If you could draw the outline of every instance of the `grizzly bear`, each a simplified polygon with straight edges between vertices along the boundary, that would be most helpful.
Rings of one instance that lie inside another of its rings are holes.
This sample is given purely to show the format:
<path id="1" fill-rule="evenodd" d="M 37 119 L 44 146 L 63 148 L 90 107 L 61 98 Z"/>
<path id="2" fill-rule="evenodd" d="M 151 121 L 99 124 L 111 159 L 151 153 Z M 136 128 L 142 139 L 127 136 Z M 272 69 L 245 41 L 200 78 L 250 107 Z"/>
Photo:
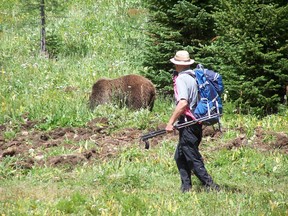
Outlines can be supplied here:
<path id="1" fill-rule="evenodd" d="M 101 78 L 94 84 L 92 88 L 92 92 L 89 98 L 89 105 L 92 110 L 98 105 L 108 103 L 112 103 L 120 105 L 120 107 L 127 106 L 128 108 L 135 109 L 147 108 L 152 111 L 156 95 L 156 89 L 152 82 L 146 78 L 140 75 L 132 74 L 130 75 L 126 75 L 115 79 Z"/>

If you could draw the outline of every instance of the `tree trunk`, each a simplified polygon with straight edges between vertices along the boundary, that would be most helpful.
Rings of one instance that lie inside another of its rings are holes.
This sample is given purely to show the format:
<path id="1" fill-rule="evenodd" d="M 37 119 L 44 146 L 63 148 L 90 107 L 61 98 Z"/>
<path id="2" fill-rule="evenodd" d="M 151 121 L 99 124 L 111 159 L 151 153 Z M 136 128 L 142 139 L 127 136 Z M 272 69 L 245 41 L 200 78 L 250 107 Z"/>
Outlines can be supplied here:
<path id="1" fill-rule="evenodd" d="M 46 32 L 45 27 L 46 23 L 45 12 L 45 0 L 41 0 L 40 4 L 40 8 L 41 24 L 41 55 L 43 55 L 47 57 L 48 55 L 47 51 L 46 50 Z"/>

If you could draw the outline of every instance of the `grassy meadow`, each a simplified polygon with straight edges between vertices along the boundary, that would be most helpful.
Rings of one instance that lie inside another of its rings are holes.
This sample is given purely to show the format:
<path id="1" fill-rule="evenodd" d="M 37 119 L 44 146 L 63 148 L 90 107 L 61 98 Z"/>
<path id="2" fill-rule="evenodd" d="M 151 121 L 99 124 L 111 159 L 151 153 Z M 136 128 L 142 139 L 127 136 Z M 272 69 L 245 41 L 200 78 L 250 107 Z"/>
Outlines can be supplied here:
<path id="1" fill-rule="evenodd" d="M 124 146 L 118 156 L 101 160 L 96 160 L 91 164 L 78 165 L 70 169 L 63 167 L 36 167 L 26 170 L 11 166 L 12 162 L 21 158 L 6 157 L 0 158 L 0 215 L 143 215 L 269 215 L 288 215 L 288 155 L 278 150 L 262 151 L 253 148 L 256 127 L 260 127 L 267 131 L 288 134 L 288 109 L 284 106 L 280 114 L 268 116 L 260 120 L 254 116 L 233 114 L 234 106 L 227 99 L 222 120 L 225 131 L 220 138 L 216 140 L 205 138 L 201 146 L 201 151 L 205 159 L 206 166 L 210 173 L 223 189 L 219 192 L 207 192 L 203 190 L 197 178 L 193 175 L 193 189 L 191 193 L 181 194 L 179 175 L 173 158 L 175 143 L 164 139 L 160 144 L 147 151 L 136 143 L 134 148 Z M 141 60 L 145 50 L 145 26 L 148 14 L 140 0 L 102 0 L 96 1 L 86 0 L 82 1 L 76 0 L 66 2 L 65 13 L 60 15 L 47 14 L 47 34 L 53 42 L 51 48 L 57 57 L 48 59 L 40 55 L 40 18 L 32 13 L 23 12 L 20 1 L 15 0 L 9 1 L 5 0 L 0 6 L 0 126 L 5 124 L 6 128 L 2 133 L 5 140 L 12 140 L 20 129 L 19 125 L 27 119 L 40 121 L 32 129 L 47 131 L 60 127 L 85 127 L 87 122 L 98 117 L 107 117 L 114 131 L 124 128 L 136 128 L 147 132 L 148 128 L 167 121 L 173 109 L 172 101 L 158 97 L 152 113 L 146 110 L 132 111 L 126 108 L 120 109 L 115 106 L 99 106 L 92 113 L 87 106 L 88 98 L 93 84 L 100 76 L 113 78 L 132 73 L 138 74 L 145 69 L 141 65 Z M 239 128 L 244 129 L 249 145 L 230 149 L 220 147 L 243 134 Z M 267 136 L 262 141 L 268 145 L 273 137 Z M 63 154 L 60 146 L 54 154 Z"/>

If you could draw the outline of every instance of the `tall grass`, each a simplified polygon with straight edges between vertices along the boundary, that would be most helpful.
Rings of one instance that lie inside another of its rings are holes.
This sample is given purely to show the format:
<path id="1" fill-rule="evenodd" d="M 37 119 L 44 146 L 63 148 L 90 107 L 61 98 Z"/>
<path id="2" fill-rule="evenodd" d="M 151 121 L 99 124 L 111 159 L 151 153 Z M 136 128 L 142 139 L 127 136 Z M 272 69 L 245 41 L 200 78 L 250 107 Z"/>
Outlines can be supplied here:
<path id="1" fill-rule="evenodd" d="M 0 207 L 5 215 L 20 214 L 44 215 L 65 214 L 90 215 L 186 215 L 192 214 L 199 215 L 287 215 L 287 157 L 281 154 L 273 153 L 263 154 L 250 149 L 243 148 L 233 151 L 224 150 L 205 155 L 207 168 L 216 180 L 224 189 L 218 193 L 213 192 L 208 193 L 203 190 L 199 181 L 193 176 L 193 193 L 183 194 L 179 191 L 180 180 L 171 154 L 173 147 L 170 143 L 147 152 L 138 148 L 125 149 L 119 158 L 110 160 L 106 162 L 96 163 L 92 167 L 80 166 L 69 172 L 53 168 L 36 168 L 23 175 L 2 181 L 1 185 L 2 189 L 0 201 Z"/>
<path id="2" fill-rule="evenodd" d="M 52 123 L 62 125 L 77 122 L 82 123 L 87 121 L 91 116 L 87 110 L 86 104 L 93 84 L 99 77 L 109 77 L 114 78 L 126 74 L 139 73 L 143 48 L 143 39 L 145 35 L 142 30 L 145 23 L 146 12 L 141 8 L 141 4 L 136 1 L 93 1 L 71 1 L 64 18 L 47 16 L 47 30 L 48 34 L 53 28 L 53 34 L 57 35 L 61 52 L 57 56 L 57 60 L 44 58 L 39 55 L 40 46 L 39 26 L 37 30 L 37 18 L 27 15 L 23 17 L 18 8 L 3 8 L 3 14 L 16 14 L 12 17 L 14 22 L 3 22 L 4 29 L 1 33 L 0 57 L 1 79 L 1 100 L 0 123 L 11 121 L 19 121 L 24 113 L 28 113 L 31 119 L 48 118 Z M 130 14 L 129 9 L 135 9 L 135 14 Z M 72 121 L 67 123 L 67 115 Z"/>
<path id="3" fill-rule="evenodd" d="M 225 133 L 216 141 L 203 141 L 201 148 L 207 168 L 218 184 L 224 189 L 218 193 L 214 192 L 208 193 L 203 190 L 199 181 L 193 175 L 193 189 L 191 193 L 183 194 L 179 191 L 180 184 L 179 175 L 173 157 L 175 143 L 164 141 L 148 151 L 141 148 L 135 142 L 135 148 L 122 148 L 120 156 L 104 161 L 96 160 L 92 166 L 87 164 L 77 166 L 72 169 L 45 167 L 37 167 L 26 170 L 11 165 L 22 158 L 6 157 L 1 160 L 0 169 L 0 214 L 5 215 L 191 215 L 288 215 L 287 194 L 287 156 L 276 151 L 263 153 L 253 149 L 243 147 L 230 150 L 225 149 L 208 151 L 225 143 L 241 134 L 236 128 L 243 128 L 248 138 L 253 136 L 255 128 L 260 126 L 267 130 L 288 132 L 288 113 L 287 109 L 278 115 L 272 115 L 260 120 L 253 116 L 237 115 L 233 113 L 233 104 L 227 103 L 222 122 Z M 39 34 L 38 19 L 29 14 L 21 14 L 20 1 L 13 0 L 0 5 L 0 123 L 12 125 L 21 123 L 27 115 L 32 120 L 46 120 L 35 126 L 46 131 L 55 127 L 84 126 L 90 119 L 106 116 L 114 131 L 126 127 L 133 127 L 145 130 L 162 122 L 166 123 L 173 108 L 172 101 L 158 97 L 153 111 L 141 110 L 135 112 L 125 108 L 121 109 L 116 106 L 99 106 L 92 113 L 86 106 L 93 83 L 100 77 L 117 77 L 124 74 L 137 73 L 141 70 L 141 57 L 144 51 L 143 41 L 146 36 L 144 30 L 147 13 L 139 0 L 102 0 L 96 1 L 88 0 L 82 1 L 78 0 L 68 1 L 65 16 L 48 16 L 47 29 L 52 38 L 57 39 L 59 43 L 53 44 L 52 48 L 59 48 L 56 59 L 47 59 L 39 55 Z M 15 135 L 14 127 L 4 134 L 9 139 Z M 50 154 L 68 153 L 60 147 Z"/>

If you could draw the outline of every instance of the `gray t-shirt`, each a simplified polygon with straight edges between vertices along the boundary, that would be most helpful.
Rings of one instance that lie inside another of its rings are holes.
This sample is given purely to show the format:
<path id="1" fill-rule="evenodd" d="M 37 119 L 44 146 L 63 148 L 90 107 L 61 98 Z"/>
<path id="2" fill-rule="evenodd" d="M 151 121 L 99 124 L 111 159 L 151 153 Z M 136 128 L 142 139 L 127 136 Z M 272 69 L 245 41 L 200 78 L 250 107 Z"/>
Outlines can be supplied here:
<path id="1" fill-rule="evenodd" d="M 198 100 L 198 92 L 197 83 L 195 79 L 191 75 L 187 74 L 185 74 L 185 71 L 183 71 L 179 73 L 177 78 L 176 81 L 176 87 L 178 95 L 177 99 L 176 104 L 180 101 L 179 100 L 183 99 L 187 100 L 191 111 L 196 107 Z"/>

